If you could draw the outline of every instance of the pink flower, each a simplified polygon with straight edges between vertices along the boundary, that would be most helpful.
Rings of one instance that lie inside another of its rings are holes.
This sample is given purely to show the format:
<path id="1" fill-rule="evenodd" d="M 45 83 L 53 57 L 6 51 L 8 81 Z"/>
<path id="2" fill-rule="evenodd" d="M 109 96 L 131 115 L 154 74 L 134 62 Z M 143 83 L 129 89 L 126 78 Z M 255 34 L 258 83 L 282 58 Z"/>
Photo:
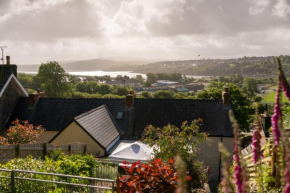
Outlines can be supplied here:
<path id="1" fill-rule="evenodd" d="M 290 99 L 290 90 L 289 85 L 285 77 L 283 77 L 282 84 L 283 90 L 285 94 L 288 99 L 289 101 Z"/>
<path id="2" fill-rule="evenodd" d="M 280 136 L 280 132 L 278 124 L 279 120 L 279 119 L 282 115 L 282 113 L 280 105 L 280 83 L 279 81 L 278 86 L 276 93 L 276 96 L 274 109 L 274 113 L 272 117 L 273 132 L 274 134 L 275 145 L 278 145 L 279 144 Z"/>
<path id="3" fill-rule="evenodd" d="M 237 193 L 246 193 L 246 177 L 244 172 L 241 166 L 240 155 L 240 129 L 238 124 L 234 116 L 232 111 L 229 112 L 230 117 L 234 130 L 234 160 L 236 164 L 236 165 L 234 168 L 234 173 L 236 189 Z"/>
<path id="4" fill-rule="evenodd" d="M 257 163 L 259 159 L 263 157 L 263 155 L 261 151 L 261 137 L 260 130 L 256 127 L 260 127 L 258 126 L 256 126 L 252 140 L 253 152 L 253 156 L 254 164 L 256 164 Z"/>

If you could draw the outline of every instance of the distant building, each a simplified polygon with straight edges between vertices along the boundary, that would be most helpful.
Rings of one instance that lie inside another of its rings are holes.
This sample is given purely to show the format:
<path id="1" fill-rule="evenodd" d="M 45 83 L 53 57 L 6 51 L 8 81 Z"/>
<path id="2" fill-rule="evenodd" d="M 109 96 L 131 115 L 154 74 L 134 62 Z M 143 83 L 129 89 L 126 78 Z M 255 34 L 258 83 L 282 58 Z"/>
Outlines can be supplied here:
<path id="1" fill-rule="evenodd" d="M 179 84 L 179 82 L 175 82 L 168 80 L 159 80 L 155 83 L 157 87 L 158 86 L 166 86 Z"/>
<path id="2" fill-rule="evenodd" d="M 132 87 L 136 87 L 141 85 L 141 83 L 139 81 L 132 79 L 128 80 L 124 80 L 126 81 L 120 80 L 110 81 L 106 81 L 105 83 L 112 86 L 114 85 L 117 86 L 124 86 L 124 84 L 127 88 L 128 86 Z"/>
<path id="3" fill-rule="evenodd" d="M 187 84 L 185 85 L 184 86 L 184 87 L 191 91 L 197 92 L 198 91 L 203 90 L 205 86 L 202 84 Z"/>

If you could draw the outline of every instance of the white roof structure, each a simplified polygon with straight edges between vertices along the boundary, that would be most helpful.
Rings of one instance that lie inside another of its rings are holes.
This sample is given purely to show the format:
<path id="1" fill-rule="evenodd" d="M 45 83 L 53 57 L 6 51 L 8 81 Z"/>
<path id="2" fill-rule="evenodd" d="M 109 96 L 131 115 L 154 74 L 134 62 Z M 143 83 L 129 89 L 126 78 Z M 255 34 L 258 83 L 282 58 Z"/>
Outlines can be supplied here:
<path id="1" fill-rule="evenodd" d="M 7 80 L 6 81 L 4 85 L 0 91 L 0 99 L 8 86 L 9 84 L 9 83 L 14 81 L 15 82 L 17 87 L 18 87 L 20 92 L 21 92 L 21 96 L 26 97 L 30 96 L 29 95 L 28 93 L 23 87 L 19 81 L 12 72 L 11 74 Z"/>
<path id="2" fill-rule="evenodd" d="M 113 161 L 111 162 L 122 163 L 125 159 L 128 163 L 132 163 L 137 161 L 144 162 L 150 161 L 152 157 L 153 149 L 154 148 L 151 148 L 147 145 L 139 141 L 137 141 L 130 143 L 126 143 L 122 145 L 121 146 L 122 143 L 116 148 L 108 158 L 108 160 Z"/>

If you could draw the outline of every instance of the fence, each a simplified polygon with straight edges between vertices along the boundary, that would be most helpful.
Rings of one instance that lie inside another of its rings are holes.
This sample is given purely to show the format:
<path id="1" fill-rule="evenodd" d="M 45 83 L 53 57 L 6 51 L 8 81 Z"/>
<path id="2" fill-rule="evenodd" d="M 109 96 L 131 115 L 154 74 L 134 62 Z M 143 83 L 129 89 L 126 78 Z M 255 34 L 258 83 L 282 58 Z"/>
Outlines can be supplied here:
<path id="1" fill-rule="evenodd" d="M 62 145 L 55 146 L 47 143 L 35 143 L 33 144 L 24 144 L 14 145 L 0 146 L 0 163 L 4 163 L 10 160 L 18 157 L 20 158 L 24 158 L 28 156 L 28 155 L 32 155 L 33 157 L 38 158 L 40 157 L 43 158 L 47 155 L 48 155 L 55 150 L 60 149 L 61 149 L 63 153 L 68 155 L 75 154 L 85 154 L 86 152 L 86 144 L 79 143 L 75 143 Z"/>
<path id="2" fill-rule="evenodd" d="M 268 143 L 262 147 L 262 152 L 264 157 L 261 160 L 262 167 L 265 169 L 268 168 L 268 172 L 267 176 L 270 177 L 275 175 L 274 173 L 275 167 L 274 163 L 275 159 L 275 151 L 273 150 L 272 143 Z M 245 162 L 245 164 L 247 168 L 248 176 L 251 184 L 252 181 L 253 182 L 257 181 L 258 171 L 257 172 L 258 168 L 255 165 L 253 161 L 253 154 L 252 147 L 250 144 L 249 146 L 243 149 L 242 152 L 243 158 Z M 272 187 L 276 184 L 273 182 L 267 182 L 267 186 Z"/>
<path id="3" fill-rule="evenodd" d="M 50 192 L 64 193 L 71 192 L 88 192 L 97 193 L 114 192 L 115 181 L 110 179 L 106 179 L 86 177 L 67 175 L 51 173 L 38 172 L 22 170 L 16 170 L 0 169 L 0 188 L 1 192 L 18 193 L 22 192 L 26 193 L 31 192 L 35 193 Z"/>
<path id="4" fill-rule="evenodd" d="M 111 179 L 116 179 L 118 174 L 118 168 L 119 164 L 110 162 L 105 160 L 98 160 L 97 163 L 96 172 L 95 170 L 96 176 L 96 177 L 100 178 Z"/>

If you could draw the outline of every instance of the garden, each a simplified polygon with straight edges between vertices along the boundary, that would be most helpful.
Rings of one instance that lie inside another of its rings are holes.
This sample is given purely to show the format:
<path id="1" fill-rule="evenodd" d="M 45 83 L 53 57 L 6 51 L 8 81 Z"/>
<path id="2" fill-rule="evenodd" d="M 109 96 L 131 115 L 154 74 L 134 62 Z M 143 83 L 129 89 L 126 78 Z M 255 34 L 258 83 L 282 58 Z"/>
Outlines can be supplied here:
<path id="1" fill-rule="evenodd" d="M 30 156 L 23 158 L 17 158 L 0 165 L 0 168 L 10 170 L 24 170 L 56 174 L 82 176 L 77 179 L 56 175 L 47 176 L 40 173 L 21 173 L 13 175 L 16 179 L 36 179 L 44 181 L 60 181 L 69 185 L 74 184 L 83 184 L 80 189 L 71 188 L 71 192 L 89 192 L 93 179 L 85 177 L 110 179 L 115 192 L 129 193 L 134 192 L 154 193 L 162 192 L 167 193 L 208 192 L 206 187 L 207 179 L 207 170 L 202 162 L 198 160 L 199 152 L 198 145 L 208 139 L 207 134 L 198 132 L 203 120 L 195 120 L 191 123 L 184 122 L 179 128 L 169 124 L 162 128 L 157 128 L 151 125 L 147 126 L 141 140 L 154 149 L 152 160 L 147 163 L 136 162 L 129 165 L 125 160 L 123 163 L 124 175 L 118 176 L 118 168 L 116 164 L 96 159 L 90 155 L 65 155 L 59 150 L 52 152 L 43 159 L 36 159 Z M 255 192 L 261 193 L 268 192 L 279 192 L 290 193 L 290 133 L 287 129 L 290 125 L 290 106 L 282 106 L 282 93 L 290 101 L 290 86 L 283 72 L 280 60 L 277 57 L 278 69 L 278 82 L 272 119 L 272 128 L 269 136 L 264 144 L 262 144 L 263 132 L 260 121 L 259 104 L 255 105 L 256 110 L 253 130 L 249 132 L 242 131 L 232 111 L 228 114 L 234 130 L 234 152 L 229 152 L 220 142 L 219 146 L 222 159 L 222 179 L 218 188 L 220 193 L 229 193 L 236 192 L 240 193 Z M 2 145 L 22 143 L 32 143 L 43 131 L 40 126 L 35 128 L 25 122 L 22 126 L 19 122 L 15 122 L 6 135 L 0 139 Z M 43 183 L 26 180 L 16 185 L 16 192 L 30 192 L 32 187 L 38 187 L 39 190 L 43 190 Z M 4 170 L 0 170 L 1 179 L 0 188 L 4 190 L 11 181 L 11 174 Z M 66 192 L 62 184 L 51 183 L 47 189 L 51 192 Z M 247 148 L 243 149 L 244 142 L 243 137 L 251 135 L 251 143 Z"/>

